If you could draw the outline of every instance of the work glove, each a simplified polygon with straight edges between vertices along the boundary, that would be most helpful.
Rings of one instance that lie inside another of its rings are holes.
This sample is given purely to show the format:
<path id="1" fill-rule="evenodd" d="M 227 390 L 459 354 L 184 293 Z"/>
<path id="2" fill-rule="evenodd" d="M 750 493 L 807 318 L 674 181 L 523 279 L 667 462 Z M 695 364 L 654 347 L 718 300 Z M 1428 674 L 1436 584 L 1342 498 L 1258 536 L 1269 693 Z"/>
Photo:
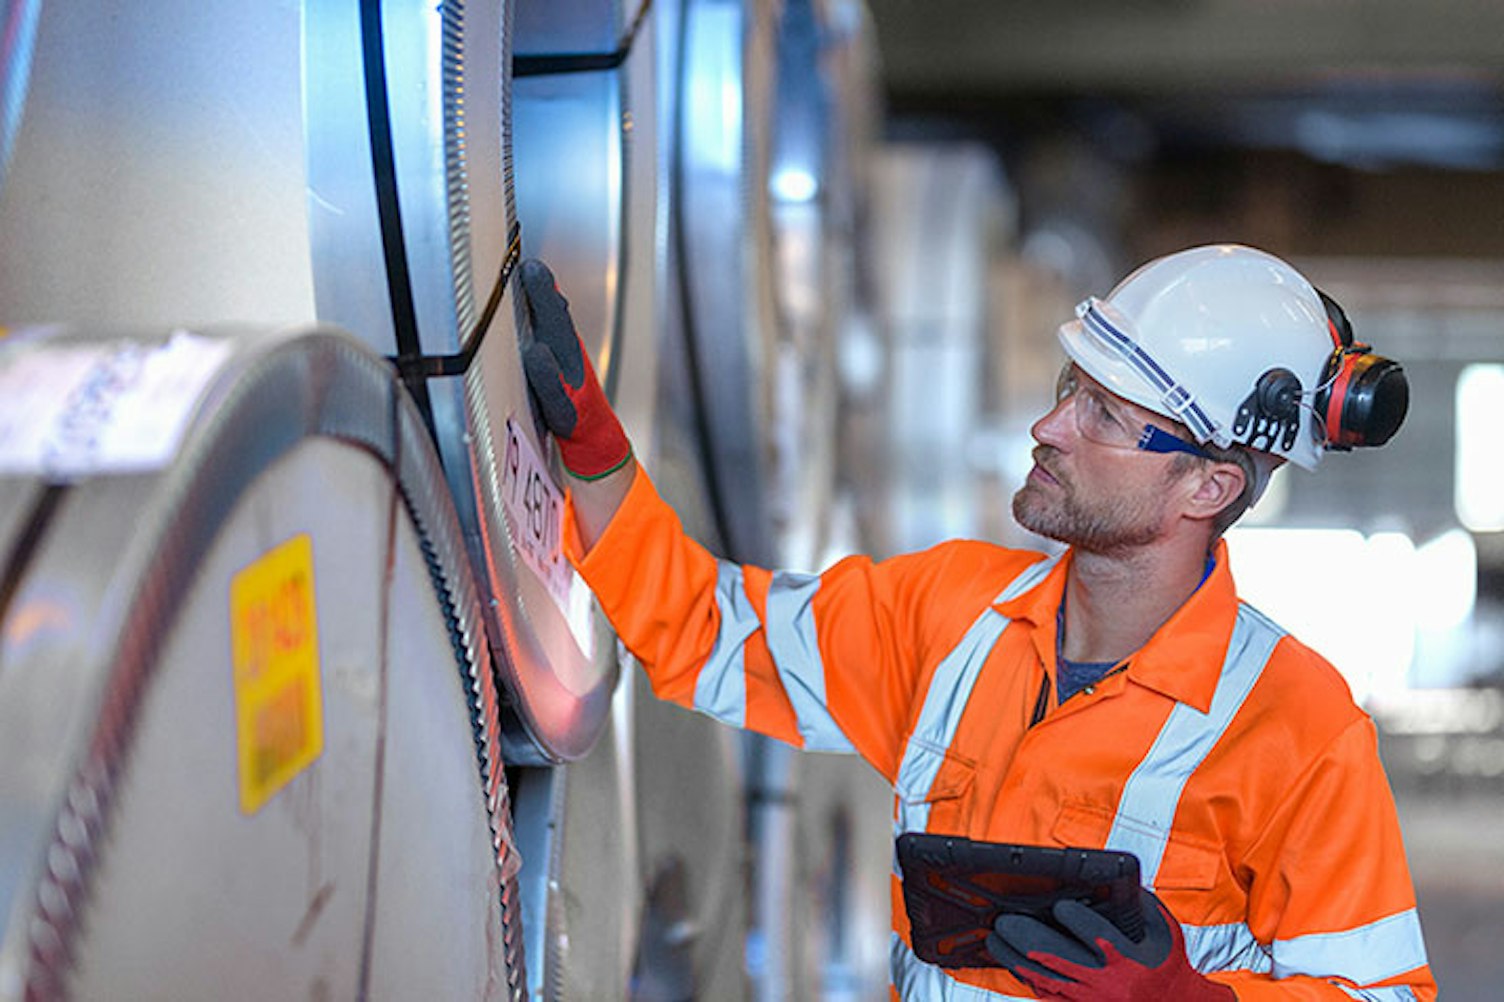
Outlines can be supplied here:
<path id="1" fill-rule="evenodd" d="M 560 293 L 551 270 L 539 260 L 529 259 L 521 265 L 521 286 L 531 325 L 521 338 L 522 359 L 527 382 L 545 425 L 555 437 L 564 467 L 579 479 L 596 480 L 623 466 L 631 455 L 631 447 L 618 419 L 607 400 L 589 358 L 575 330 L 565 297 Z"/>
<path id="2" fill-rule="evenodd" d="M 1068 934 L 1030 916 L 1006 914 L 999 917 L 985 943 L 989 954 L 1043 998 L 1088 1002 L 1129 1002 L 1135 1000 L 1174 1000 L 1178 1002 L 1230 1002 L 1236 998 L 1231 988 L 1207 980 L 1189 965 L 1179 922 L 1151 891 L 1140 889 L 1146 929 L 1142 941 L 1134 942 L 1108 919 L 1077 900 L 1056 901 L 1051 916 Z"/>

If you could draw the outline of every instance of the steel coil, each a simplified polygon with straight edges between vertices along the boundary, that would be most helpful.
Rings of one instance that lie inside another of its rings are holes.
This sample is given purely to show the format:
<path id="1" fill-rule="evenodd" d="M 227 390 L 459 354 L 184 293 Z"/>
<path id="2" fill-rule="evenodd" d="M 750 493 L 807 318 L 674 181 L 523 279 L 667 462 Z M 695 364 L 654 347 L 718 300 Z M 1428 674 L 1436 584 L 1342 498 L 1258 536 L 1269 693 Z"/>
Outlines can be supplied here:
<path id="1" fill-rule="evenodd" d="M 523 988 L 515 846 L 500 752 L 499 718 L 479 604 L 448 495 L 432 491 L 440 470 L 424 427 L 382 362 L 343 334 L 227 332 L 142 338 L 26 336 L 8 347 L 0 377 L 67 393 L 41 430 L 52 444 L 34 460 L 12 438 L 1 456 L 11 485 L 30 479 L 47 484 L 29 510 L 33 548 L 8 564 L 4 609 L 4 671 L 0 673 L 0 852 L 4 852 L 0 997 L 25 999 L 410 994 L 521 999 Z M 437 922 L 450 931 L 441 944 L 426 935 Z M 85 441 L 73 433 L 92 420 L 98 432 Z"/>

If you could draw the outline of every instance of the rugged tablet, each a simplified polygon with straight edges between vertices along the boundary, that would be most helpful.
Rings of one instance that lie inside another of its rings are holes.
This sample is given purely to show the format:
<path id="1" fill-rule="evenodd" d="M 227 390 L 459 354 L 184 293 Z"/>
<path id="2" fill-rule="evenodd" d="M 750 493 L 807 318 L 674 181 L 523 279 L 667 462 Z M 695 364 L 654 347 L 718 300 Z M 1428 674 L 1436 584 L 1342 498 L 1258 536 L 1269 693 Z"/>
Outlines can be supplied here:
<path id="1" fill-rule="evenodd" d="M 960 837 L 910 832 L 897 838 L 897 852 L 914 950 L 922 960 L 946 968 L 998 966 L 985 949 L 985 938 L 999 914 L 1010 913 L 1029 915 L 1054 926 L 1050 908 L 1058 900 L 1075 899 L 1101 913 L 1134 940 L 1142 939 L 1145 924 L 1140 905 L 1138 860 L 1131 852 L 970 841 Z"/>

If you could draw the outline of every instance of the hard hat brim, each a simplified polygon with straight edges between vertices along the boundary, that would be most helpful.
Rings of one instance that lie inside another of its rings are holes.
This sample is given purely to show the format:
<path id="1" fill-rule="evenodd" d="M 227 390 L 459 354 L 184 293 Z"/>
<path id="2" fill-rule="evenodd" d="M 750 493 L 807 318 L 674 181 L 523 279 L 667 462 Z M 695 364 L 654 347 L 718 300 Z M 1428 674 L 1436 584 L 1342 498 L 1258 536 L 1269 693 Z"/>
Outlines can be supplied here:
<path id="1" fill-rule="evenodd" d="M 1198 401 L 1195 394 L 1138 341 L 1131 323 L 1109 303 L 1092 297 L 1078 306 L 1076 325 L 1063 325 L 1059 332 L 1062 343 L 1083 368 L 1119 395 L 1152 411 L 1185 425 L 1195 440 L 1201 443 L 1211 442 L 1224 447 L 1230 443 L 1225 427 L 1219 425 Z"/>
<path id="2" fill-rule="evenodd" d="M 1179 421 L 1179 417 L 1172 413 L 1155 390 L 1121 354 L 1106 346 L 1077 318 L 1060 325 L 1057 331 L 1057 337 L 1067 355 L 1089 375 L 1112 393 L 1169 419 Z"/>

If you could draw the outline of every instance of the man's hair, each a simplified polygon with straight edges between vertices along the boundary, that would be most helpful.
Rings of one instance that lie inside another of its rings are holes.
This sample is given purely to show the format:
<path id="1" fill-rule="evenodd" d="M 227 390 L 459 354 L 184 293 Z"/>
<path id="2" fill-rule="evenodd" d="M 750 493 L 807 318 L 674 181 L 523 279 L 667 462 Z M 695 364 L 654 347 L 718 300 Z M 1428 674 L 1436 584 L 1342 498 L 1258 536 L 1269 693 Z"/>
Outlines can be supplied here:
<path id="1" fill-rule="evenodd" d="M 1252 454 L 1247 448 L 1238 445 L 1222 448 L 1209 442 L 1199 445 L 1208 458 L 1176 452 L 1169 471 L 1170 477 L 1177 477 L 1195 468 L 1200 468 L 1213 463 L 1229 463 L 1237 465 L 1244 473 L 1245 483 L 1242 492 L 1215 516 L 1212 523 L 1212 534 L 1210 542 L 1215 543 L 1244 513 L 1253 503 L 1258 493 L 1260 472 Z"/>

